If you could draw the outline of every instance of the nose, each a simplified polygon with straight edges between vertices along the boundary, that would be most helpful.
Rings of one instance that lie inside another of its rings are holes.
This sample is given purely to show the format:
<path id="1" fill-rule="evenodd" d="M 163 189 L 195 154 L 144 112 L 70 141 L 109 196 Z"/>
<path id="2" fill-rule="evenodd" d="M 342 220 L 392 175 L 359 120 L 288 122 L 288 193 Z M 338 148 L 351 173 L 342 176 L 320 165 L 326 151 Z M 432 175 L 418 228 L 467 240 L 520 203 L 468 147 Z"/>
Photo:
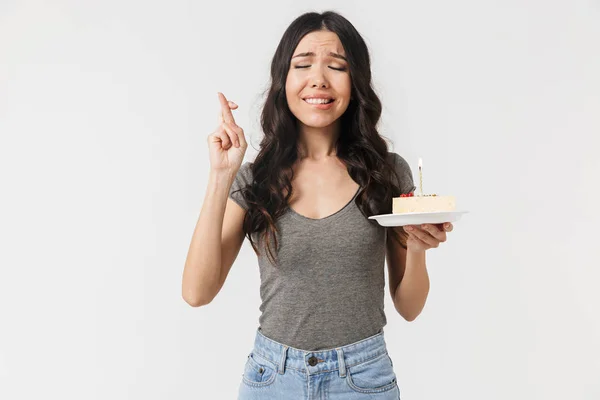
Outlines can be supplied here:
<path id="1" fill-rule="evenodd" d="M 321 88 L 326 88 L 328 87 L 328 83 L 323 72 L 320 68 L 315 68 L 313 74 L 311 78 L 312 83 L 311 87 L 314 88 L 316 87 Z"/>
<path id="2" fill-rule="evenodd" d="M 323 88 L 327 88 L 327 85 L 325 81 L 321 79 L 315 79 L 317 78 L 313 79 L 312 87 L 314 88 L 316 87 Z"/>

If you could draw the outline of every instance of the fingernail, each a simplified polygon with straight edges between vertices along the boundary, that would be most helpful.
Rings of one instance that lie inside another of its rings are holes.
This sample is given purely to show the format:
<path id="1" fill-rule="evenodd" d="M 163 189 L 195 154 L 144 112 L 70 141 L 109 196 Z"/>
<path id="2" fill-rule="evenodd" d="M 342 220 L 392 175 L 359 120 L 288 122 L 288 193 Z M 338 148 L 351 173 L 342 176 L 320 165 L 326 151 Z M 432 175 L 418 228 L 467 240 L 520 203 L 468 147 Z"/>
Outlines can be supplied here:
<path id="1" fill-rule="evenodd" d="M 407 229 L 408 231 L 412 231 L 413 229 L 413 227 L 412 226 L 408 226 Z"/>

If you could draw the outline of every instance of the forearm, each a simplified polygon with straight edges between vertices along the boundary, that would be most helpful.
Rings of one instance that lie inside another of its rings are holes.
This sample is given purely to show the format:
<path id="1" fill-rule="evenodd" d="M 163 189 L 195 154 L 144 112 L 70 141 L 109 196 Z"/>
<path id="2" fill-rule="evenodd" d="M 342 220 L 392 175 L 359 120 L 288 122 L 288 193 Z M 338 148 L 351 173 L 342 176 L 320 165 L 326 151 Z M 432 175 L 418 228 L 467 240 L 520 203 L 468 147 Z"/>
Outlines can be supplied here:
<path id="1" fill-rule="evenodd" d="M 420 314 L 424 307 L 428 295 L 430 284 L 426 266 L 425 251 L 415 252 L 407 250 L 406 259 L 406 266 L 402 280 L 395 290 L 394 299 L 394 304 L 397 311 L 408 321 L 412 321 Z"/>
<path id="2" fill-rule="evenodd" d="M 232 177 L 226 173 L 215 172 L 211 171 L 203 205 L 192 237 L 184 267 L 182 287 L 182 296 L 190 305 L 201 305 L 211 301 L 219 285 L 222 261 L 221 252 L 221 241 L 223 222 L 227 198 L 232 181 Z"/>

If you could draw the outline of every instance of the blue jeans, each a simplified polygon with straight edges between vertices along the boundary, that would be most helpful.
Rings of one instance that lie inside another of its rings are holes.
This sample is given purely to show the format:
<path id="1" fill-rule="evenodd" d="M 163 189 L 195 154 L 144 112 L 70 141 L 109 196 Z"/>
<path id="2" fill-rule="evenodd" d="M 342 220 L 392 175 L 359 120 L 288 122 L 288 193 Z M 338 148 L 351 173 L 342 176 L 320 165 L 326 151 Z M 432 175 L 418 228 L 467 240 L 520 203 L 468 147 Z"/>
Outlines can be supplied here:
<path id="1" fill-rule="evenodd" d="M 383 332 L 351 344 L 332 349 L 312 351 L 298 349 L 277 342 L 265 336 L 258 327 L 256 334 L 254 346 L 247 359 L 239 389 L 238 400 L 308 400 L 315 399 L 342 400 L 366 399 L 395 400 L 401 399 L 391 358 L 388 354 Z"/>

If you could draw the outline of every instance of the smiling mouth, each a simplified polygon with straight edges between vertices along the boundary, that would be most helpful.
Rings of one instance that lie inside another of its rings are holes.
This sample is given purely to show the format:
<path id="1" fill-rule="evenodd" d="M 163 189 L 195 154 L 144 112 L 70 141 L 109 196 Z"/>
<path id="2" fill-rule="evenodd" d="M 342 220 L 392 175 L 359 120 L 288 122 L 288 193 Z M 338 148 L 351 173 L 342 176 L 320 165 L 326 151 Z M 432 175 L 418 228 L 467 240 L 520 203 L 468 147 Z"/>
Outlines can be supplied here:
<path id="1" fill-rule="evenodd" d="M 335 100 L 336 99 L 331 99 L 326 102 L 310 102 L 306 100 L 308 99 L 304 99 L 302 100 L 309 104 L 314 105 L 330 104 L 334 102 Z"/>

